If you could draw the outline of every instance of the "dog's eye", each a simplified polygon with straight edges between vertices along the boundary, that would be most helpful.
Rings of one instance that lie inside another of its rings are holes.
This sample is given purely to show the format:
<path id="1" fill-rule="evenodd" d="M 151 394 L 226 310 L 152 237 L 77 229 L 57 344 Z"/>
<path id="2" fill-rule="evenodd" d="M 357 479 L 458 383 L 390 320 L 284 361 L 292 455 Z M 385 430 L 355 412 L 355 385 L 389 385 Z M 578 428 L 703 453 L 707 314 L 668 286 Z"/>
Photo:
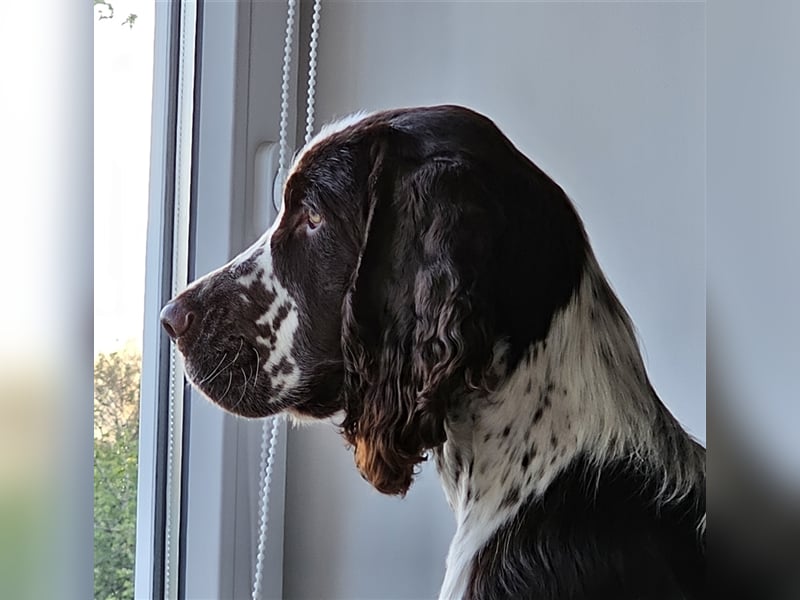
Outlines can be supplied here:
<path id="1" fill-rule="evenodd" d="M 320 225 L 322 221 L 322 216 L 314 210 L 309 208 L 307 211 L 307 221 L 310 228 L 314 229 Z"/>

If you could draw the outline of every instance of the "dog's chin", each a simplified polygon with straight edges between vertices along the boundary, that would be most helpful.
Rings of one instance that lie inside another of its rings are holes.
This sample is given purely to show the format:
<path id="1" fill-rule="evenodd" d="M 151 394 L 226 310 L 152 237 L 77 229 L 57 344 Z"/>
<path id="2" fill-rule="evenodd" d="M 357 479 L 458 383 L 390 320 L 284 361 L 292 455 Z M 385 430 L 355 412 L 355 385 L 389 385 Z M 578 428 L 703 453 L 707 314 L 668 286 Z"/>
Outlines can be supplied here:
<path id="1" fill-rule="evenodd" d="M 193 387 L 197 390 L 210 402 L 230 414 L 249 419 L 257 419 L 272 416 L 283 411 L 286 407 L 280 402 L 270 403 L 258 398 L 252 397 L 251 391 L 240 389 L 231 389 L 228 394 L 220 395 L 218 390 L 209 390 L 192 382 Z"/>
<path id="2" fill-rule="evenodd" d="M 201 366 L 190 356 L 184 356 L 184 368 L 187 379 L 192 387 L 213 404 L 227 412 L 244 418 L 263 418 L 281 412 L 285 407 L 278 397 L 282 389 L 272 390 L 273 394 L 269 394 L 270 381 L 265 377 L 255 378 L 254 366 L 233 364 L 226 368 Z M 218 366 L 220 360 L 215 359 Z"/>
<path id="3" fill-rule="evenodd" d="M 281 414 L 285 414 L 294 425 L 303 426 L 326 421 L 339 422 L 343 419 L 342 409 L 317 405 L 310 405 L 299 400 L 294 401 L 290 400 L 269 402 L 259 397 L 251 397 L 249 391 L 236 390 L 225 396 L 216 396 L 193 383 L 193 387 L 199 391 L 208 401 L 230 414 L 249 419 L 257 419 Z"/>
<path id="4" fill-rule="evenodd" d="M 320 411 L 310 412 L 304 410 L 302 405 L 289 407 L 284 411 L 287 416 L 293 425 L 304 427 L 313 424 L 328 421 L 334 424 L 341 423 L 344 419 L 344 413 L 343 409 L 333 409 L 321 412 Z"/>
<path id="5" fill-rule="evenodd" d="M 210 402 L 226 412 L 243 418 L 256 419 L 286 413 L 294 424 L 307 424 L 328 419 L 342 411 L 331 398 L 329 402 L 312 401 L 313 394 L 307 392 L 301 393 L 295 388 L 288 390 L 271 388 L 270 382 L 266 380 L 263 387 L 260 380 L 255 387 L 249 383 L 242 385 L 243 378 L 240 374 L 238 382 L 235 377 L 230 377 L 227 373 L 213 381 L 207 383 L 193 379 L 187 364 L 187 377 L 193 388 L 197 390 Z"/>

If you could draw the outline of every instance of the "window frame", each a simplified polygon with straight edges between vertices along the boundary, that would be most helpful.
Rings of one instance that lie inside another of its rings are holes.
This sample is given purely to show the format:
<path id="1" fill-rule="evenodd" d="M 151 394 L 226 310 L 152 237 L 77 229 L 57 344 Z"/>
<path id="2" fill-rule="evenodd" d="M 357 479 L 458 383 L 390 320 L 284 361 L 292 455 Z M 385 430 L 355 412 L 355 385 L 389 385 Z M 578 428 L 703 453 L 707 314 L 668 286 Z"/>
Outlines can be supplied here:
<path id="1" fill-rule="evenodd" d="M 180 19 L 181 1 L 167 3 L 156 3 L 155 10 L 150 165 L 150 182 L 146 247 L 143 338 L 139 425 L 139 466 L 138 475 L 135 568 L 135 597 L 164 598 L 166 482 L 165 473 L 167 435 L 168 403 L 163 400 L 169 397 L 169 341 L 159 325 L 159 310 L 168 300 L 171 292 L 176 171 L 177 129 Z"/>

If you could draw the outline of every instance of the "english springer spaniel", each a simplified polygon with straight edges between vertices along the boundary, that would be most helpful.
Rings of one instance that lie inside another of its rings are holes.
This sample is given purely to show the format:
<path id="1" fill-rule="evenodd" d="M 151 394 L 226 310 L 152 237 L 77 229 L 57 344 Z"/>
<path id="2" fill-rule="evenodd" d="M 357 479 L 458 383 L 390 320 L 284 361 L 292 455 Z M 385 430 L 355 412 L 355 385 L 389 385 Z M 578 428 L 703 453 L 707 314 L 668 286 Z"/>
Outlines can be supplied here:
<path id="1" fill-rule="evenodd" d="M 660 401 L 648 379 L 630 319 L 600 269 L 576 211 L 562 189 L 524 155 L 486 117 L 455 105 L 364 113 L 325 127 L 295 158 L 284 188 L 282 209 L 273 226 L 252 246 L 226 265 L 200 279 L 164 307 L 161 321 L 183 355 L 188 378 L 210 399 L 228 411 L 248 417 L 262 417 L 284 411 L 297 418 L 324 418 L 341 413 L 341 428 L 363 477 L 382 493 L 405 495 L 420 463 L 432 453 L 457 524 L 440 597 L 444 599 L 633 600 L 705 598 L 705 450 L 688 435 Z"/>

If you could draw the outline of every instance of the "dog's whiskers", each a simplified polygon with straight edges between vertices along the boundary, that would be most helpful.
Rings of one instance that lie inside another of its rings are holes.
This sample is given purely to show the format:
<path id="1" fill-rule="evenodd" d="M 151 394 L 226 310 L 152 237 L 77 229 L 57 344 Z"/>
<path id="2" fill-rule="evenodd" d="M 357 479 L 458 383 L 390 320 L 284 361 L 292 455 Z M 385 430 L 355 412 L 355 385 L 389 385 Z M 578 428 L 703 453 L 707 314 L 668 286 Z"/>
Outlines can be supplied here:
<path id="1" fill-rule="evenodd" d="M 197 386 L 201 385 L 211 378 L 215 377 L 218 373 L 218 369 L 220 368 L 227 356 L 227 353 L 224 353 L 216 367 L 207 375 L 201 380 L 197 382 Z"/>
<path id="2" fill-rule="evenodd" d="M 242 374 L 243 379 L 242 392 L 240 397 L 237 402 L 233 405 L 232 410 L 237 408 L 241 403 L 244 399 L 247 387 L 248 378 L 243 368 L 239 367 Z"/>
<path id="3" fill-rule="evenodd" d="M 253 384 L 253 388 L 255 392 L 257 384 L 260 365 L 260 356 L 256 348 L 254 346 L 253 351 L 255 352 L 257 359 L 255 370 L 255 376 Z"/>
<path id="4" fill-rule="evenodd" d="M 225 391 L 222 395 L 219 400 L 219 403 L 223 403 L 224 400 L 231 386 L 233 377 L 232 371 L 229 371 L 229 382 Z"/>
<path id="5" fill-rule="evenodd" d="M 242 348 L 244 340 L 242 338 L 240 341 L 240 345 L 235 356 L 233 358 L 226 366 L 219 370 L 219 372 L 215 375 L 208 381 L 204 383 L 210 384 L 217 376 L 234 365 L 234 364 L 238 358 Z"/>

